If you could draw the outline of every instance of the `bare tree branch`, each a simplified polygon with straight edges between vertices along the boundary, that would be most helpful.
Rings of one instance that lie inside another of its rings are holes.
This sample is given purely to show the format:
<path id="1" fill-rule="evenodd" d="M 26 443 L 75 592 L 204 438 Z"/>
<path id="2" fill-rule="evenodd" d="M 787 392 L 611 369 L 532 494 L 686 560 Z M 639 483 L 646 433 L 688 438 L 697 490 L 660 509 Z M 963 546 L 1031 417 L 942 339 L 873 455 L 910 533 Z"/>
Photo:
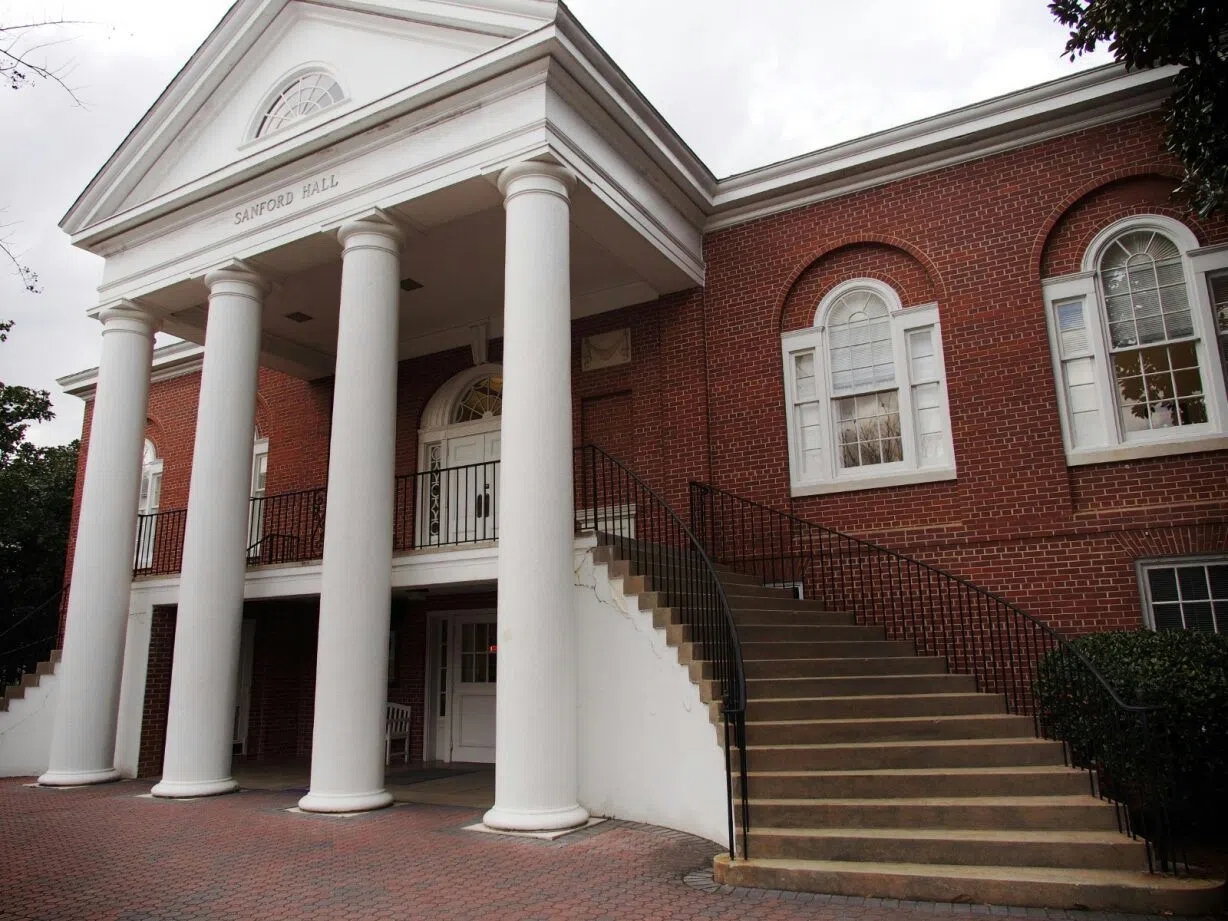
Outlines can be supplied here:
<path id="1" fill-rule="evenodd" d="M 34 43 L 29 43 L 29 35 L 36 30 L 49 29 L 69 25 L 83 25 L 82 21 L 61 19 L 7 26 L 0 26 L 0 80 L 6 81 L 11 89 L 16 90 L 32 86 L 41 80 L 54 82 L 79 106 L 83 105 L 74 91 L 64 80 L 65 68 L 54 68 L 35 59 L 35 55 L 46 48 L 62 43 L 63 39 Z"/>

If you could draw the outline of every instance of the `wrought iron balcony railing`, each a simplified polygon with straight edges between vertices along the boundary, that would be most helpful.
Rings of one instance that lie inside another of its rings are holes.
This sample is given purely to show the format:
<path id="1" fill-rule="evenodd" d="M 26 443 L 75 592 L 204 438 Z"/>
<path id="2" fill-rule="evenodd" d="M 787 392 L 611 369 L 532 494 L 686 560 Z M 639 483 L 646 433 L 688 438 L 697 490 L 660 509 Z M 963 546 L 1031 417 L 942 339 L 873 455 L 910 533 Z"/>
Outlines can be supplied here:
<path id="1" fill-rule="evenodd" d="M 478 543 L 497 539 L 499 461 L 425 471 L 396 478 L 394 496 L 394 550 L 398 552 Z M 251 498 L 246 551 L 249 565 L 281 564 L 321 559 L 323 552 L 327 488 L 316 488 Z M 187 509 L 180 508 L 138 515 L 133 567 L 133 576 L 173 575 L 181 570 Z"/>

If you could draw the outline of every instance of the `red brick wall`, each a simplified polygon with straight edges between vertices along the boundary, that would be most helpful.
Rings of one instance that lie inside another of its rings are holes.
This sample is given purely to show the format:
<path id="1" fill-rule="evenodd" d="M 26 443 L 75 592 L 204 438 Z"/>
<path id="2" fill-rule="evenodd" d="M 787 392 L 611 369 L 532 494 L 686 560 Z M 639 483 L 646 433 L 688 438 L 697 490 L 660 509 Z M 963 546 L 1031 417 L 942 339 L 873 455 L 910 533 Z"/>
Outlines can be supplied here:
<path id="1" fill-rule="evenodd" d="M 161 774 L 166 732 L 176 620 L 175 609 L 160 607 L 153 610 L 138 761 L 138 777 L 155 777 Z"/>
<path id="2" fill-rule="evenodd" d="M 1141 116 L 834 198 L 709 234 L 705 241 L 706 286 L 622 310 L 577 320 L 573 326 L 573 425 L 576 442 L 586 435 L 617 445 L 624 459 L 685 514 L 689 479 L 705 480 L 804 517 L 877 540 L 965 575 L 1062 627 L 1081 630 L 1141 623 L 1134 561 L 1159 553 L 1225 550 L 1228 515 L 1228 451 L 1073 468 L 1065 466 L 1041 293 L 1041 278 L 1076 271 L 1089 240 L 1105 225 L 1126 215 L 1152 211 L 1184 219 L 1204 245 L 1228 241 L 1228 220 L 1191 222 L 1169 198 L 1178 165 L 1161 152 L 1159 116 Z M 790 499 L 780 333 L 807 326 L 822 295 L 844 279 L 874 276 L 896 287 L 906 305 L 937 302 L 941 319 L 958 479 L 948 482 Z M 317 486 L 326 482 L 331 382 L 306 383 L 265 369 L 260 376 L 258 424 L 270 442 L 269 493 Z M 199 376 L 189 375 L 152 386 L 149 431 L 164 459 L 163 508 L 185 503 Z M 417 470 L 417 429 L 424 404 L 444 381 L 471 364 L 467 348 L 404 361 L 399 369 L 396 473 Z M 632 361 L 619 367 L 583 372 L 578 361 L 582 336 L 626 327 L 631 329 Z M 405 700 L 421 694 L 423 677 L 402 657 Z"/>
<path id="3" fill-rule="evenodd" d="M 1064 627 L 1139 626 L 1140 609 L 1133 563 L 1141 553 L 1140 528 L 1153 535 L 1173 525 L 1201 526 L 1202 538 L 1185 542 L 1204 550 L 1223 550 L 1222 525 L 1228 515 L 1228 451 L 1073 469 L 1065 465 L 1040 285 L 1042 274 L 1077 272 L 1083 249 L 1101 227 L 1121 217 L 1146 211 L 1180 215 L 1169 197 L 1175 165 L 1159 153 L 1159 119 L 1147 115 L 809 206 L 711 234 L 706 241 L 708 276 L 704 296 L 710 388 L 713 477 L 718 485 L 838 528 L 867 536 L 953 569 Z M 807 325 L 822 294 L 839 281 L 866 274 L 895 284 L 906 304 L 937 300 L 941 317 L 958 480 L 790 500 L 779 333 Z M 1228 221 L 1190 225 L 1204 243 L 1228 241 Z"/>

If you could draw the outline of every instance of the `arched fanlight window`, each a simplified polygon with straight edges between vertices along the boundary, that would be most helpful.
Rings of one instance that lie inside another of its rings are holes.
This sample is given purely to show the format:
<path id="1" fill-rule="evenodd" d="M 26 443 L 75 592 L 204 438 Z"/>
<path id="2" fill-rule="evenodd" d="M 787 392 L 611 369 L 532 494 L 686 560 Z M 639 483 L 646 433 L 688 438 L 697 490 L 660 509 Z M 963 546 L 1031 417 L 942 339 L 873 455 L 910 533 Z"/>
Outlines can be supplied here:
<path id="1" fill-rule="evenodd" d="M 286 85 L 269 106 L 262 117 L 255 134 L 257 138 L 265 136 L 299 120 L 335 105 L 343 100 L 344 95 L 338 82 L 327 73 L 316 71 L 299 76 Z"/>
<path id="2" fill-rule="evenodd" d="M 1118 384 L 1118 407 L 1123 430 L 1131 432 L 1208 422 L 1190 301 L 1186 285 L 1181 251 L 1171 239 L 1155 230 L 1130 230 L 1115 238 L 1104 250 L 1099 267 L 1099 277 L 1104 295 L 1114 373 Z"/>
<path id="3" fill-rule="evenodd" d="M 472 384 L 457 403 L 453 414 L 452 423 L 469 422 L 501 415 L 503 380 L 501 376 L 489 376 L 481 379 Z"/>

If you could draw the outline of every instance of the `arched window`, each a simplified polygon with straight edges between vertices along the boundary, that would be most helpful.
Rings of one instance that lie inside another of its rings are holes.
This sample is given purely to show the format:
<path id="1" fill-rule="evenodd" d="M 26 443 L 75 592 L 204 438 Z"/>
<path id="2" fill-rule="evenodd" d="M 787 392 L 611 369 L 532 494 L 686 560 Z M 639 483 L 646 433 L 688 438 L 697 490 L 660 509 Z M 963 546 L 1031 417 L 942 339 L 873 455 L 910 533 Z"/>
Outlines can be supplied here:
<path id="1" fill-rule="evenodd" d="M 1228 256 L 1221 254 L 1189 256 L 1197 247 L 1196 237 L 1181 223 L 1162 216 L 1143 216 L 1120 221 L 1102 230 L 1084 255 L 1084 274 L 1044 282 L 1068 462 L 1092 463 L 1175 450 L 1198 450 L 1198 441 L 1223 434 L 1225 421 L 1223 341 L 1228 335 Z"/>
<path id="2" fill-rule="evenodd" d="M 834 287 L 817 307 L 814 327 L 782 336 L 788 410 L 792 494 L 799 495 L 953 478 L 954 462 L 948 419 L 938 314 L 935 304 L 902 310 L 897 292 L 875 279 L 856 279 Z"/>
<path id="3" fill-rule="evenodd" d="M 338 82 L 326 72 L 314 71 L 296 77 L 285 86 L 267 107 L 260 120 L 254 136 L 263 137 L 292 123 L 335 105 L 343 100 L 344 95 Z"/>
<path id="4" fill-rule="evenodd" d="M 474 382 L 459 399 L 454 409 L 452 423 L 470 422 L 501 415 L 503 380 L 501 376 L 489 376 Z"/>
<path id="5" fill-rule="evenodd" d="M 143 449 L 140 487 L 138 503 L 138 522 L 134 552 L 134 568 L 139 569 L 149 568 L 152 564 L 156 537 L 157 515 L 160 499 L 160 491 L 163 468 L 163 461 L 158 457 L 156 447 L 151 440 L 145 439 Z"/>

